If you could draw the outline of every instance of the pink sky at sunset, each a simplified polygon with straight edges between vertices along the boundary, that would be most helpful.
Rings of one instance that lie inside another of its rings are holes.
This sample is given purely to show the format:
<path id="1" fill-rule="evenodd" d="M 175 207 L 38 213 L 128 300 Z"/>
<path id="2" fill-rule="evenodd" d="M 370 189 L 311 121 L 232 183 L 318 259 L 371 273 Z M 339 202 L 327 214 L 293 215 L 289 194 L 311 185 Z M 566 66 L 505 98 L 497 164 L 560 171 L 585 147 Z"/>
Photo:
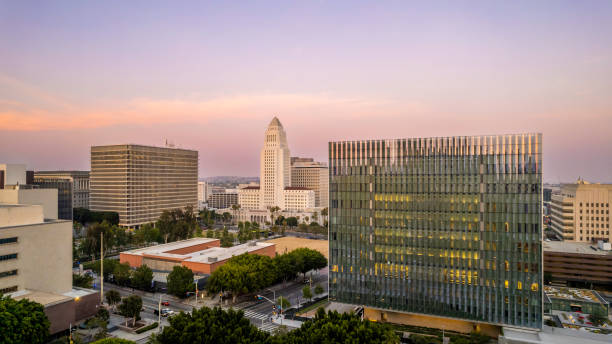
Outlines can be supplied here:
<path id="1" fill-rule="evenodd" d="M 89 2 L 32 3 L 0 1 L 0 162 L 25 163 L 32 169 L 89 169 L 89 150 L 92 145 L 128 143 L 163 145 L 165 138 L 182 147 L 200 151 L 200 176 L 229 175 L 256 176 L 259 170 L 259 155 L 266 126 L 275 114 L 286 129 L 292 155 L 327 160 L 327 141 L 338 140 L 542 132 L 544 136 L 544 180 L 548 182 L 573 181 L 579 176 L 595 182 L 612 182 L 612 3 L 604 1 L 574 2 L 438 2 L 434 4 L 335 2 L 266 2 L 241 6 L 215 3 Z"/>

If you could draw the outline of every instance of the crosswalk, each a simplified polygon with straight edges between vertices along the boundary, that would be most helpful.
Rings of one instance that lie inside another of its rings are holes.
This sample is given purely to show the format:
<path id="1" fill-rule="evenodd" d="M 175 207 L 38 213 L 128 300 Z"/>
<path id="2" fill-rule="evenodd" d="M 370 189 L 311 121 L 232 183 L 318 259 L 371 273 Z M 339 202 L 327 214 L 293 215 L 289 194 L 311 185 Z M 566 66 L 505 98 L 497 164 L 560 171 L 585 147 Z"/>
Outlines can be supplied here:
<path id="1" fill-rule="evenodd" d="M 253 311 L 247 310 L 249 309 L 244 309 L 243 311 L 245 316 L 251 318 L 263 320 L 261 319 L 269 319 L 269 316 L 265 314 L 259 313 Z"/>
<path id="2" fill-rule="evenodd" d="M 279 326 L 275 324 L 270 321 L 270 317 L 269 315 L 256 312 L 247 309 L 243 309 L 245 317 L 249 318 L 253 320 L 253 324 L 257 326 L 261 330 L 271 333 L 279 327 Z"/>
<path id="3" fill-rule="evenodd" d="M 271 333 L 279 327 L 278 325 L 271 323 L 264 323 L 264 325 L 259 327 L 260 330 L 265 331 Z"/>

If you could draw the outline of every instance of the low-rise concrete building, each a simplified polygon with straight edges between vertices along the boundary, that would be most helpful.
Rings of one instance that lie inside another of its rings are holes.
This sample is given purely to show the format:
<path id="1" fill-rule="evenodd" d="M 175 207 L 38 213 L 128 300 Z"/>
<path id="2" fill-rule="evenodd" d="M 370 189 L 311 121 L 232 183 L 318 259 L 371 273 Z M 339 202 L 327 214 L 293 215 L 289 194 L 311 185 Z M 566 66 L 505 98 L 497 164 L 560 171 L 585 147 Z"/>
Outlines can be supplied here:
<path id="1" fill-rule="evenodd" d="M 596 244 L 555 241 L 548 241 L 543 243 L 544 274 L 545 278 L 549 278 L 556 284 L 565 284 L 571 286 L 585 286 L 600 285 L 609 287 L 612 286 L 612 251 L 604 249 L 610 243 L 602 244 L 601 248 Z"/>
<path id="2" fill-rule="evenodd" d="M 123 252 L 120 253 L 120 263 L 127 263 L 134 268 L 145 265 L 156 271 L 171 271 L 174 266 L 180 265 L 190 268 L 194 273 L 205 274 L 210 274 L 232 257 L 246 253 L 265 255 L 271 257 L 275 257 L 275 244 L 271 243 L 256 242 L 252 242 L 227 248 L 220 248 L 220 239 L 204 238 L 193 238 L 191 239 L 134 250 Z"/>

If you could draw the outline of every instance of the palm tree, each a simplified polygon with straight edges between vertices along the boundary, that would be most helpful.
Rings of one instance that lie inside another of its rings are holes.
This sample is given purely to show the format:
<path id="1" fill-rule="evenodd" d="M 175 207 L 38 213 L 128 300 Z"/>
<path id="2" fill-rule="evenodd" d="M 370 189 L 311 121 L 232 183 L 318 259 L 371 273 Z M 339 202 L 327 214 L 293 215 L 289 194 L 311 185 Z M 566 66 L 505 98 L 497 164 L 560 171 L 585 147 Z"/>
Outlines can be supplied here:
<path id="1" fill-rule="evenodd" d="M 280 211 L 280 207 L 276 206 L 271 206 L 273 207 L 268 207 L 269 213 L 270 211 L 271 225 L 274 226 L 275 226 L 275 220 L 274 222 L 275 214 L 276 212 Z"/>
<path id="2" fill-rule="evenodd" d="M 237 220 L 236 212 L 242 207 L 238 204 L 233 204 L 231 207 L 232 210 L 234 214 L 233 217 Z"/>
<path id="3" fill-rule="evenodd" d="M 314 211 L 316 212 L 313 212 L 313 220 L 314 222 L 318 222 L 318 214 L 319 216 L 318 212 Z"/>
<path id="4" fill-rule="evenodd" d="M 326 206 L 323 210 L 322 208 L 321 214 L 323 217 L 324 221 L 327 221 L 328 212 L 328 208 Z"/>

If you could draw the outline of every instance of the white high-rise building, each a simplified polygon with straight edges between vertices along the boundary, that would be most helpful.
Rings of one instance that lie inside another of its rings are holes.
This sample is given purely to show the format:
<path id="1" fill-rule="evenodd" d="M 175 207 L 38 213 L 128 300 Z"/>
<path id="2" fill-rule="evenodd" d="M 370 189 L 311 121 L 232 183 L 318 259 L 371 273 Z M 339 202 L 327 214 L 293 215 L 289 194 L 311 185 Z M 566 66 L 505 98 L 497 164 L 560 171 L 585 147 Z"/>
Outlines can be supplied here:
<path id="1" fill-rule="evenodd" d="M 260 161 L 260 208 L 267 209 L 265 208 L 277 206 L 284 210 L 285 207 L 284 203 L 285 201 L 284 192 L 285 188 L 291 186 L 291 169 L 290 154 L 285 131 L 277 117 L 274 117 L 270 123 L 265 133 L 264 147 L 261 152 Z"/>
<path id="2" fill-rule="evenodd" d="M 292 169 L 290 153 L 286 134 L 283 127 L 278 118 L 274 117 L 270 123 L 265 133 L 264 144 L 260 158 L 260 185 L 239 185 L 238 190 L 238 203 L 241 209 L 236 215 L 238 221 L 251 221 L 262 223 L 270 221 L 270 213 L 269 208 L 276 206 L 280 208 L 280 214 L 286 217 L 291 216 L 309 217 L 313 212 L 322 210 L 316 207 L 316 192 L 310 188 L 292 185 Z"/>

